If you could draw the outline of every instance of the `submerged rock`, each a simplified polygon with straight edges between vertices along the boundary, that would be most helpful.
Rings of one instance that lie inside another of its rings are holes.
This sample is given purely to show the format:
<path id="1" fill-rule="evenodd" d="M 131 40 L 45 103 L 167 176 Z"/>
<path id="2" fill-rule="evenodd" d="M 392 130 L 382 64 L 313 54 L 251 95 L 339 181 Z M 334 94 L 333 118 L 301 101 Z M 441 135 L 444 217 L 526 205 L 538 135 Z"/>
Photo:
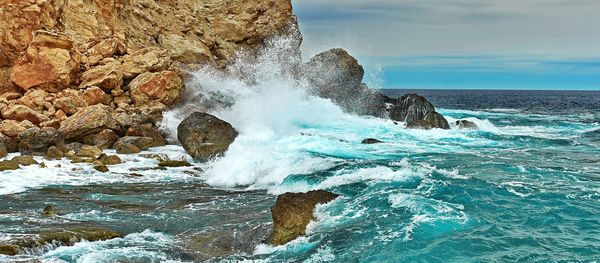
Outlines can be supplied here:
<path id="1" fill-rule="evenodd" d="M 273 221 L 274 232 L 270 243 L 273 245 L 283 245 L 301 236 L 306 234 L 306 227 L 310 221 L 314 219 L 313 212 L 317 204 L 323 204 L 331 201 L 338 197 L 338 195 L 322 190 L 318 190 L 305 193 L 286 193 L 278 196 L 276 203 L 271 209 Z"/>
<path id="2" fill-rule="evenodd" d="M 109 172 L 109 168 L 106 165 L 102 164 L 100 165 L 98 165 L 94 166 L 94 169 L 100 172 L 104 173 Z"/>
<path id="3" fill-rule="evenodd" d="M 76 155 L 80 157 L 89 157 L 94 158 L 102 154 L 102 150 L 95 146 L 85 145 L 81 147 L 82 148 L 78 151 L 77 151 Z"/>
<path id="4" fill-rule="evenodd" d="M 60 159 L 64 157 L 64 153 L 59 148 L 55 146 L 51 146 L 48 150 L 46 154 L 45 158 L 50 160 L 55 159 Z"/>
<path id="5" fill-rule="evenodd" d="M 478 129 L 478 127 L 474 122 L 466 120 L 458 120 L 454 123 L 461 129 Z"/>
<path id="6" fill-rule="evenodd" d="M 238 135 L 238 133 L 230 124 L 207 113 L 195 112 L 180 123 L 178 127 L 178 138 L 187 152 L 196 159 L 205 160 L 221 155 L 228 149 Z"/>
<path id="7" fill-rule="evenodd" d="M 372 138 L 368 138 L 363 140 L 362 139 L 361 144 L 374 144 L 383 143 L 383 141 L 376 139 Z"/>
<path id="8" fill-rule="evenodd" d="M 82 240 L 86 240 L 91 242 L 105 240 L 122 237 L 120 233 L 110 230 L 98 228 L 83 228 L 79 229 L 72 229 L 66 230 L 62 229 L 45 231 L 38 234 L 34 234 L 22 236 L 17 236 L 12 239 L 0 241 L 0 254 L 9 255 L 16 255 L 26 250 L 43 247 L 49 244 L 53 244 L 65 246 L 71 246 Z"/>
<path id="9" fill-rule="evenodd" d="M 3 160 L 5 161 L 0 161 L 0 171 L 15 170 L 19 169 L 20 168 L 18 163 L 16 161 L 10 160 Z"/>
<path id="10" fill-rule="evenodd" d="M 159 167 L 187 167 L 192 166 L 189 162 L 185 161 L 177 160 L 164 160 L 159 162 Z"/>
<path id="11" fill-rule="evenodd" d="M 121 158 L 119 156 L 115 155 L 104 155 L 99 158 L 99 161 L 103 164 L 108 166 L 109 165 L 114 165 L 121 164 L 122 162 Z"/>

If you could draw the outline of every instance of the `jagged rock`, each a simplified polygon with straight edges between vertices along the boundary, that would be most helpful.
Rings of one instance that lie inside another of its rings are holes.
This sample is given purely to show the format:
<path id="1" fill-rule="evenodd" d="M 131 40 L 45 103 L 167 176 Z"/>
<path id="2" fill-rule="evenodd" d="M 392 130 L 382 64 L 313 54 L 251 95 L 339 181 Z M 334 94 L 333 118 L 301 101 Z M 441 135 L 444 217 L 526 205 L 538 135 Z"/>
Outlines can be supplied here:
<path id="1" fill-rule="evenodd" d="M 145 137 L 149 137 L 153 139 L 153 143 L 151 147 L 157 147 L 166 145 L 166 141 L 159 131 L 150 124 L 145 124 L 143 125 L 137 125 L 133 126 L 128 129 L 127 130 L 125 135 L 128 136 Z"/>
<path id="2" fill-rule="evenodd" d="M 159 167 L 187 167 L 192 166 L 189 162 L 185 161 L 177 160 L 164 160 L 159 162 Z"/>
<path id="3" fill-rule="evenodd" d="M 64 139 L 61 133 L 57 129 L 53 128 L 39 128 L 35 127 L 26 130 L 19 134 L 19 151 L 23 154 L 30 154 L 43 155 L 47 153 L 48 149 L 52 146 L 62 147 L 64 143 Z"/>
<path id="4" fill-rule="evenodd" d="M 50 244 L 66 246 L 71 246 L 82 240 L 86 240 L 91 242 L 105 240 L 121 237 L 123 236 L 115 231 L 99 228 L 75 228 L 73 229 L 68 229 L 50 230 L 35 234 L 14 236 L 13 238 L 0 241 L 0 254 L 9 255 L 16 255 L 25 251 L 46 246 Z"/>
<path id="5" fill-rule="evenodd" d="M 154 143 L 154 139 L 150 137 L 142 137 L 130 136 L 126 136 L 119 139 L 118 139 L 117 143 L 130 144 L 135 146 L 141 150 L 145 150 L 151 147 L 153 147 Z"/>
<path id="6" fill-rule="evenodd" d="M 407 128 L 426 129 L 440 128 L 441 129 L 450 129 L 450 127 L 446 119 L 440 114 L 434 111 L 435 112 L 428 112 L 422 120 L 411 121 L 407 123 Z"/>
<path id="7" fill-rule="evenodd" d="M 147 48 L 143 48 L 125 56 L 123 60 L 122 68 L 124 73 L 124 77 L 129 79 L 133 78 L 138 75 L 145 72 L 153 72 L 162 71 L 167 69 L 171 63 L 169 52 L 166 50 L 161 49 L 157 47 L 149 47 Z"/>
<path id="8" fill-rule="evenodd" d="M 102 154 L 102 150 L 95 146 L 85 145 L 83 145 L 80 150 L 76 152 L 76 155 L 80 157 L 92 157 L 94 158 Z"/>
<path id="9" fill-rule="evenodd" d="M 479 128 L 478 127 L 474 122 L 466 120 L 458 120 L 454 123 L 461 129 L 471 129 L 475 130 Z"/>
<path id="10" fill-rule="evenodd" d="M 140 153 L 141 151 L 141 149 L 134 145 L 130 143 L 122 142 L 117 142 L 113 145 L 113 149 L 114 149 L 120 154 L 131 154 Z"/>
<path id="11" fill-rule="evenodd" d="M 110 129 L 106 129 L 99 132 L 99 133 L 88 135 L 84 137 L 83 138 L 83 142 L 88 145 L 91 145 L 96 146 L 101 149 L 108 149 L 112 147 L 115 142 L 119 139 L 118 135 L 112 130 Z"/>
<path id="12" fill-rule="evenodd" d="M 26 155 L 20 155 L 22 156 L 17 156 L 11 159 L 11 161 L 15 162 L 20 165 L 25 166 L 39 164 L 32 156 Z"/>
<path id="13" fill-rule="evenodd" d="M 196 159 L 205 160 L 221 155 L 228 149 L 238 135 L 238 132 L 228 123 L 216 117 L 206 113 L 195 112 L 181 122 L 178 127 L 178 139 L 182 144 L 187 153 Z"/>
<path id="14" fill-rule="evenodd" d="M 70 85 L 76 78 L 79 68 L 80 58 L 73 48 L 73 42 L 66 36 L 44 31 L 36 31 L 32 41 L 26 51 L 15 63 L 12 70 L 11 79 L 13 82 L 25 90 L 39 86 L 44 89 L 53 90 L 59 90 Z"/>
<path id="15" fill-rule="evenodd" d="M 87 105 L 94 105 L 98 104 L 103 103 L 107 94 L 101 89 L 97 87 L 94 86 L 89 88 L 83 92 L 82 96 Z"/>
<path id="16" fill-rule="evenodd" d="M 49 147 L 47 152 L 45 158 L 50 160 L 55 159 L 60 159 L 64 157 L 64 155 L 63 151 L 61 151 L 59 147 L 54 146 L 50 146 L 52 147 Z"/>
<path id="17" fill-rule="evenodd" d="M 273 235 L 270 243 L 273 245 L 283 245 L 301 236 L 306 234 L 306 227 L 310 221 L 314 219 L 313 213 L 317 204 L 323 204 L 331 201 L 338 197 L 338 195 L 322 190 L 318 190 L 305 193 L 286 193 L 278 196 L 276 203 L 271 209 L 273 221 Z"/>
<path id="18" fill-rule="evenodd" d="M 390 118 L 395 121 L 408 122 L 423 120 L 426 114 L 430 112 L 435 112 L 434 106 L 422 96 L 412 93 L 414 94 L 407 94 L 398 99 L 397 104 L 393 106 L 390 110 Z"/>
<path id="19" fill-rule="evenodd" d="M 313 94 L 323 98 L 330 99 L 335 103 L 339 105 L 346 111 L 364 115 L 383 116 L 385 109 L 385 105 L 381 96 L 370 91 L 367 86 L 362 83 L 364 74 L 364 70 L 357 60 L 342 49 L 335 48 L 316 55 L 308 62 L 302 65 L 301 76 L 307 80 L 311 85 Z"/>
<path id="20" fill-rule="evenodd" d="M 180 97 L 184 90 L 183 82 L 176 72 L 172 71 L 164 71 L 157 73 L 144 73 L 139 75 L 128 85 L 131 92 L 131 96 L 136 106 L 142 106 L 151 104 L 157 102 L 163 103 L 164 105 L 169 106 L 176 102 Z"/>
<path id="21" fill-rule="evenodd" d="M 109 91 L 121 87 L 123 83 L 123 72 L 121 66 L 121 62 L 117 60 L 113 59 L 108 59 L 104 62 L 105 64 L 97 66 L 84 72 L 81 77 L 81 83 L 79 86 L 80 89 L 96 86 L 106 91 Z"/>
<path id="22" fill-rule="evenodd" d="M 368 138 L 363 140 L 362 139 L 361 144 L 374 144 L 383 143 L 383 141 L 376 139 L 372 138 Z"/>
<path id="23" fill-rule="evenodd" d="M 110 108 L 104 105 L 94 105 L 82 109 L 62 122 L 59 130 L 67 140 L 80 139 L 87 135 L 94 134 L 106 129 L 110 129 L 115 131 L 119 131 L 121 130 L 110 109 Z"/>
<path id="24" fill-rule="evenodd" d="M 27 106 L 17 104 L 17 105 L 10 106 L 2 110 L 2 117 L 5 119 L 20 121 L 24 121 L 25 120 L 29 121 L 34 124 L 38 124 L 45 121 L 49 121 L 49 118 L 40 113 L 35 111 Z"/>

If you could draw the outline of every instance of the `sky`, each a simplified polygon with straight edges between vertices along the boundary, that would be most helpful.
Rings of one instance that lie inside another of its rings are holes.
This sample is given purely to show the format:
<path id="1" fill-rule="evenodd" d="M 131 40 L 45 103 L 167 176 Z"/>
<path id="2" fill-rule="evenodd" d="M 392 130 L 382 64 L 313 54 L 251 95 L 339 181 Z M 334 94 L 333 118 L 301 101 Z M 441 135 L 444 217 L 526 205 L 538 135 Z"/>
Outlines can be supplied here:
<path id="1" fill-rule="evenodd" d="M 337 0 L 293 0 L 294 6 L 304 38 L 302 49 L 305 58 L 334 47 L 346 48 L 366 68 L 366 83 L 375 88 L 411 88 L 500 89 L 559 89 L 600 90 L 600 0 Z"/>

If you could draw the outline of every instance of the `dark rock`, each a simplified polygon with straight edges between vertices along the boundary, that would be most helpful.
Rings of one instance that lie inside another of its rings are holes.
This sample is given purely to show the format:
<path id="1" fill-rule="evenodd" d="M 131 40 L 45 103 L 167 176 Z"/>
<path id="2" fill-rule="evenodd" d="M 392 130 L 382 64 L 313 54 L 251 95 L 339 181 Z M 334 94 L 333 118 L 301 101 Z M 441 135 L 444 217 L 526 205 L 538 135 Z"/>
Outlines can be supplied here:
<path id="1" fill-rule="evenodd" d="M 150 124 L 142 124 L 144 125 L 139 125 L 133 126 L 128 129 L 126 133 L 126 136 L 144 137 L 149 137 L 153 139 L 153 143 L 150 147 L 157 147 L 166 145 L 166 141 L 159 131 L 153 126 Z"/>
<path id="2" fill-rule="evenodd" d="M 117 142 L 113 145 L 113 149 L 114 149 L 120 154 L 134 154 L 139 153 L 142 151 L 138 147 L 130 143 L 122 142 Z"/>
<path id="3" fill-rule="evenodd" d="M 62 229 L 58 230 L 46 231 L 36 234 L 18 236 L 8 240 L 4 240 L 0 241 L 0 254 L 9 255 L 16 255 L 24 251 L 43 247 L 50 244 L 67 246 L 71 246 L 82 240 L 86 240 L 91 242 L 111 239 L 123 236 L 117 232 L 111 230 L 95 228 L 80 228 L 66 230 Z"/>
<path id="4" fill-rule="evenodd" d="M 407 122 L 407 123 L 415 121 L 423 120 L 427 113 L 436 111 L 435 110 L 434 106 L 422 96 L 413 93 L 411 94 L 407 94 L 398 99 L 397 104 L 391 107 L 389 115 L 391 119 L 396 121 Z"/>
<path id="5" fill-rule="evenodd" d="M 70 162 L 74 164 L 79 163 L 92 163 L 97 160 L 95 160 L 95 158 L 88 157 L 72 156 L 68 156 L 68 159 L 72 161 Z"/>
<path id="6" fill-rule="evenodd" d="M 3 140 L 0 140 L 0 158 L 3 158 L 7 156 L 8 152 L 7 153 L 7 148 Z"/>
<path id="7" fill-rule="evenodd" d="M 43 209 L 42 214 L 45 216 L 52 217 L 50 216 L 55 216 L 57 214 L 54 207 L 50 205 L 47 206 Z"/>
<path id="8" fill-rule="evenodd" d="M 446 119 L 440 114 L 436 112 L 430 112 L 426 114 L 423 120 L 412 121 L 407 123 L 407 128 L 416 129 L 430 129 L 437 128 L 446 129 L 450 129 L 450 127 Z"/>
<path id="9" fill-rule="evenodd" d="M 159 166 L 162 167 L 187 167 L 192 166 L 189 162 L 185 161 L 175 160 L 162 160 L 164 161 L 160 161 Z"/>
<path id="10" fill-rule="evenodd" d="M 95 146 L 101 149 L 108 149 L 112 147 L 114 143 L 118 140 L 119 137 L 113 130 L 109 129 L 104 129 L 98 133 L 85 136 L 83 139 L 84 144 Z"/>
<path id="11" fill-rule="evenodd" d="M 372 138 L 368 138 L 363 140 L 362 140 L 361 144 L 373 144 L 382 143 L 384 142 L 377 139 Z"/>
<path id="12" fill-rule="evenodd" d="M 228 148 L 238 135 L 238 133 L 230 124 L 211 115 L 206 113 L 195 112 L 180 123 L 178 127 L 178 138 L 187 152 L 196 159 L 205 160 L 222 155 Z"/>
<path id="13" fill-rule="evenodd" d="M 276 203 L 271 209 L 272 214 L 274 231 L 271 241 L 271 245 L 283 245 L 301 236 L 306 234 L 306 227 L 310 221 L 314 219 L 313 213 L 317 204 L 323 204 L 331 201 L 338 197 L 338 195 L 322 190 L 318 190 L 305 193 L 286 193 L 278 196 Z"/>
<path id="14" fill-rule="evenodd" d="M 102 164 L 103 165 L 98 165 L 94 166 L 94 169 L 100 172 L 104 173 L 109 172 L 109 168 L 106 165 Z"/>
<path id="15" fill-rule="evenodd" d="M 131 144 L 135 146 L 141 150 L 145 150 L 151 147 L 155 144 L 154 139 L 150 137 L 141 137 L 127 136 L 119 139 L 115 144 Z"/>
<path id="16" fill-rule="evenodd" d="M 461 129 L 478 129 L 478 127 L 474 122 L 466 120 L 458 120 L 454 123 Z"/>
<path id="17" fill-rule="evenodd" d="M 64 143 L 64 140 L 62 135 L 57 129 L 48 127 L 44 128 L 31 128 L 24 131 L 19 134 L 19 151 L 23 154 L 45 155 L 47 152 L 49 147 L 53 146 L 62 147 Z"/>
<path id="18" fill-rule="evenodd" d="M 17 138 L 13 138 L 0 133 L 0 141 L 5 145 L 7 153 L 9 153 L 18 152 L 19 148 L 18 147 L 18 143 Z"/>
<path id="19" fill-rule="evenodd" d="M 309 82 L 314 94 L 323 98 L 330 99 L 335 103 L 342 107 L 345 111 L 355 113 L 362 115 L 369 115 L 381 117 L 385 114 L 385 96 L 370 91 L 368 87 L 362 83 L 364 74 L 364 70 L 357 60 L 344 50 L 338 48 L 326 51 L 315 56 L 301 67 L 301 76 Z"/>

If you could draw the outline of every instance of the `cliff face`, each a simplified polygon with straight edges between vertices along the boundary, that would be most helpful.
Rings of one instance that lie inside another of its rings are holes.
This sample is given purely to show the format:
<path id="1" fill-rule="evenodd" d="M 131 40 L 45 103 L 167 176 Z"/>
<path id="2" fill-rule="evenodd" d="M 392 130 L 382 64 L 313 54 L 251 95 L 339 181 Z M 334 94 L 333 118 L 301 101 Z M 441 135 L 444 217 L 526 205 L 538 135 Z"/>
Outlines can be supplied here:
<path id="1" fill-rule="evenodd" d="M 224 67 L 233 60 L 236 52 L 243 49 L 251 52 L 259 48 L 265 39 L 284 33 L 294 32 L 299 36 L 297 25 L 290 0 L 0 0 L 0 109 L 3 121 L 0 125 L 0 132 L 14 134 L 18 131 L 33 126 L 59 128 L 64 120 L 84 108 L 98 104 L 104 104 L 117 114 L 129 115 L 125 122 L 133 120 L 132 115 L 156 115 L 175 103 L 184 90 L 181 69 L 198 65 L 210 65 Z"/>

